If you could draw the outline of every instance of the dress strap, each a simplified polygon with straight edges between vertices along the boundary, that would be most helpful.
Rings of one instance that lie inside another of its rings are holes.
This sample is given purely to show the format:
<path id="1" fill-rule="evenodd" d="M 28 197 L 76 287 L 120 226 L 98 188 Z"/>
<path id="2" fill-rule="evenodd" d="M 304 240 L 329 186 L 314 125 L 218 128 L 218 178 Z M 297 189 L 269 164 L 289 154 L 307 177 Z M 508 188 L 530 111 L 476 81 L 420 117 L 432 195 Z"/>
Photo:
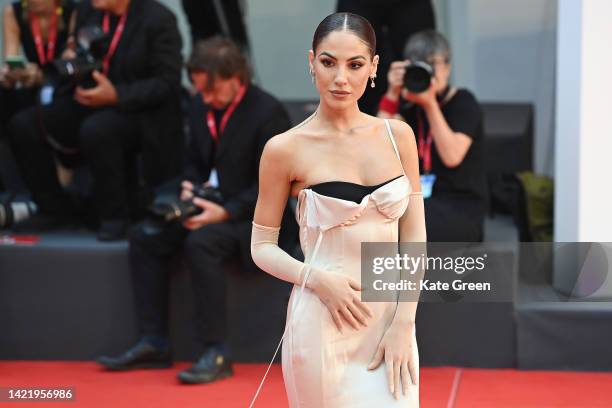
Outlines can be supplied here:
<path id="1" fill-rule="evenodd" d="M 401 163 L 401 159 L 398 148 L 397 147 L 394 136 L 391 129 L 388 119 L 384 119 L 384 121 L 387 131 L 387 133 L 392 143 L 394 149 L 398 158 L 400 161 Z"/>

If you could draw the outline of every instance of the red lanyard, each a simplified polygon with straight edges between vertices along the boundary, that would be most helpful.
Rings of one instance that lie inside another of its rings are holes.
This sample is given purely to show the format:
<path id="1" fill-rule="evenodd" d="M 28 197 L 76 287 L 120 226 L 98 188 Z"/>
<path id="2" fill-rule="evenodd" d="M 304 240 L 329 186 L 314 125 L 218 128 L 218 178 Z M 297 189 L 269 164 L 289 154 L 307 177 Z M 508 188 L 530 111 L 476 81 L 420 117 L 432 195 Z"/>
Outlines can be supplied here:
<path id="1" fill-rule="evenodd" d="M 116 28 L 114 33 L 106 55 L 103 60 L 103 66 L 104 74 L 108 76 L 110 61 L 116 50 L 124 29 L 127 16 L 127 10 L 121 17 Z M 104 16 L 103 23 L 102 27 L 104 32 L 107 33 L 110 31 L 110 16 L 108 12 Z"/>
<path id="2" fill-rule="evenodd" d="M 424 119 L 422 118 L 421 111 L 417 110 L 418 139 L 418 152 L 419 156 L 423 161 L 423 168 L 425 175 L 431 172 L 432 165 L 431 164 L 431 156 L 432 134 L 430 128 L 425 137 L 424 124 Z"/>
<path id="3" fill-rule="evenodd" d="M 228 107 L 225 113 L 223 114 L 220 125 L 220 133 L 223 133 L 229 119 L 233 113 L 236 108 L 243 98 L 246 91 L 246 86 L 242 85 L 238 91 L 234 99 Z M 219 142 L 219 133 L 216 124 L 216 119 L 211 109 L 207 113 L 207 119 L 206 121 L 211 135 L 216 144 L 220 143 Z"/>
<path id="4" fill-rule="evenodd" d="M 419 156 L 423 161 L 423 170 L 425 174 L 429 174 L 432 168 L 431 157 L 431 148 L 433 140 L 431 129 L 428 129 L 427 135 L 425 135 L 425 119 L 421 116 L 425 115 L 421 109 L 417 109 L 416 111 L 418 131 L 418 152 Z M 451 89 L 447 87 L 442 96 L 437 102 L 441 109 L 447 101 L 447 97 Z"/>
<path id="5" fill-rule="evenodd" d="M 31 29 L 37 52 L 40 65 L 43 66 L 54 58 L 57 35 L 57 17 L 58 19 L 56 8 L 54 7 L 51 17 L 47 46 L 47 54 L 45 55 L 40 26 L 39 16 L 35 14 L 30 15 L 31 25 Z"/>

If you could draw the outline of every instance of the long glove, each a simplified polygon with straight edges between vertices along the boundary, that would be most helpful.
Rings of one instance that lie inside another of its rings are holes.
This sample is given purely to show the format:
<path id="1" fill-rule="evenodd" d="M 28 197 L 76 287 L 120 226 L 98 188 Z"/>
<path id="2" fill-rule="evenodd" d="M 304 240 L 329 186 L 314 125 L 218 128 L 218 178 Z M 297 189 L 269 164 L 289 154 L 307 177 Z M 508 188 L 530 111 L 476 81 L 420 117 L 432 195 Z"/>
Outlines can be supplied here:
<path id="1" fill-rule="evenodd" d="M 260 225 L 253 222 L 251 241 L 251 254 L 256 266 L 278 278 L 301 286 L 305 283 L 304 279 L 310 266 L 306 263 L 299 261 L 291 256 L 278 246 L 278 242 L 280 227 L 272 227 Z"/>

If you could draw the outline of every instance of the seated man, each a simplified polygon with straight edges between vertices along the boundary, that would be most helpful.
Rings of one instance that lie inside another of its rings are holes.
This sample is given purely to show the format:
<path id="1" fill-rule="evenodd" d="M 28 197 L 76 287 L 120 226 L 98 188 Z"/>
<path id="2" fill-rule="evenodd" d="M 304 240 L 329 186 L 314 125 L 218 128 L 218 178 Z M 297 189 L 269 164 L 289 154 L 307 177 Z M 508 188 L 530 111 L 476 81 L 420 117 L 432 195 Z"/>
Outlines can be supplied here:
<path id="1" fill-rule="evenodd" d="M 186 165 L 183 176 L 181 198 L 191 200 L 204 211 L 183 221 L 165 224 L 160 231 L 151 230 L 146 222 L 135 228 L 130 235 L 130 258 L 141 339 L 134 347 L 118 357 L 100 357 L 99 362 L 108 369 L 117 370 L 141 367 L 167 367 L 171 362 L 169 347 L 167 318 L 169 282 L 167 262 L 183 248 L 192 278 L 197 319 L 196 330 L 203 353 L 195 365 L 179 374 L 179 379 L 187 384 L 208 382 L 231 375 L 232 371 L 227 346 L 226 270 L 224 262 L 240 256 L 245 269 L 257 270 L 250 255 L 251 222 L 257 198 L 259 160 L 266 141 L 276 134 L 286 131 L 290 126 L 289 118 L 283 106 L 272 96 L 251 83 L 247 61 L 235 44 L 229 40 L 216 37 L 199 43 L 195 48 L 188 64 L 190 75 L 199 94 L 193 99 L 190 117 L 190 140 Z M 283 224 L 286 231 L 280 240 L 289 245 L 296 243 L 297 227 L 290 208 L 286 209 Z M 223 197 L 221 204 L 191 196 L 195 185 L 205 185 L 216 189 Z"/>
<path id="2" fill-rule="evenodd" d="M 152 187 L 170 176 L 179 174 L 182 143 L 182 120 L 180 104 L 182 58 L 180 54 L 181 42 L 175 17 L 169 9 L 154 0 L 85 0 L 77 7 L 76 36 L 83 28 L 100 27 L 108 36 L 108 41 L 96 45 L 100 66 L 90 77 L 74 74 L 73 79 L 77 86 L 56 88 L 51 103 L 30 108 L 14 116 L 9 126 L 10 141 L 22 175 L 43 217 L 58 221 L 72 217 L 75 211 L 74 203 L 62 188 L 56 172 L 56 159 L 74 164 L 76 155 L 82 155 L 92 174 L 95 203 L 100 224 L 98 238 L 102 240 L 121 239 L 124 235 L 128 226 L 130 196 L 137 192 L 142 178 L 146 187 Z M 142 152 L 141 162 L 135 160 L 137 152 Z M 135 175 L 135 170 L 141 164 L 141 174 Z"/>
<path id="3" fill-rule="evenodd" d="M 398 117 L 410 124 L 416 134 L 420 161 L 422 188 L 426 198 L 425 205 L 428 242 L 473 242 L 482 240 L 486 190 L 482 141 L 482 114 L 480 106 L 471 92 L 465 89 L 458 89 L 449 85 L 451 52 L 447 40 L 440 34 L 430 29 L 414 34 L 407 42 L 405 49 L 406 61 L 397 61 L 392 64 L 388 74 L 389 87 L 379 106 L 379 117 Z M 405 77 L 409 65 L 413 70 Z M 429 83 L 422 78 L 431 78 Z M 427 197 L 428 190 L 432 196 Z"/>
<path id="4" fill-rule="evenodd" d="M 37 0 L 28 2 L 24 1 L 5 2 L 2 19 L 3 51 L 3 61 L 0 65 L 0 192 L 5 188 L 13 193 L 21 190 L 20 179 L 16 176 L 17 172 L 12 154 L 8 148 L 6 128 L 9 121 L 16 112 L 36 105 L 43 79 L 43 71 L 65 50 L 74 15 L 75 1 L 67 0 L 59 3 L 54 0 Z M 4 204 L 10 208 L 10 197 L 7 198 Z M 0 229 L 7 225 L 0 220 Z M 55 41 L 48 40 L 55 37 Z"/>

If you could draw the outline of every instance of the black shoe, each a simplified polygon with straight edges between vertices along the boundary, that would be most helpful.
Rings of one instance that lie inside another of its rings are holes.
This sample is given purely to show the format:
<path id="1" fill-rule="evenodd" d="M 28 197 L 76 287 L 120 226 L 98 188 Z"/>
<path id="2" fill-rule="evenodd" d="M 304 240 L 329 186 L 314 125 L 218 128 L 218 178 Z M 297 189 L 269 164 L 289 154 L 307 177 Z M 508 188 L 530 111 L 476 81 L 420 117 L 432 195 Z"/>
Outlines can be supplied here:
<path id="1" fill-rule="evenodd" d="M 117 220 L 106 220 L 101 222 L 100 227 L 98 231 L 97 238 L 100 241 L 106 241 L 104 242 L 115 241 L 125 239 L 128 227 L 128 222 L 124 220 L 119 219 Z"/>
<path id="2" fill-rule="evenodd" d="M 216 349 L 211 347 L 207 349 L 201 357 L 192 367 L 187 370 L 183 371 L 178 374 L 178 378 L 182 383 L 189 384 L 209 383 L 218 380 L 229 377 L 233 375 L 232 365 L 230 360 Z"/>
<path id="3" fill-rule="evenodd" d="M 101 356 L 97 360 L 98 363 L 107 369 L 115 371 L 119 371 L 140 368 L 168 368 L 172 366 L 172 359 L 169 349 L 159 349 L 145 341 L 141 341 L 121 355 L 116 357 Z"/>

